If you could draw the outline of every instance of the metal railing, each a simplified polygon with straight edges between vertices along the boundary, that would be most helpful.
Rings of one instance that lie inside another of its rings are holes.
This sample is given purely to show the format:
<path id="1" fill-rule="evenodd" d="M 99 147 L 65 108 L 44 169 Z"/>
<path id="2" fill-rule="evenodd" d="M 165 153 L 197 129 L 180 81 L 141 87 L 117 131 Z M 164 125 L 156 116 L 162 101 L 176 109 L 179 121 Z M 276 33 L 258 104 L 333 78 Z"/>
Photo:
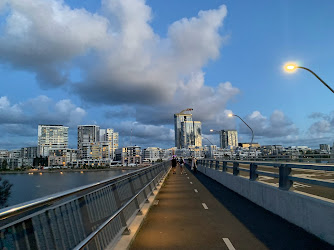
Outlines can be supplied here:
<path id="1" fill-rule="evenodd" d="M 228 156 L 228 155 L 220 157 L 215 155 L 215 159 L 226 160 L 232 160 L 253 161 L 267 161 L 288 162 L 298 162 L 309 163 L 330 164 L 334 164 L 334 154 L 310 154 L 294 153 L 296 154 L 273 155 L 251 156 L 245 155 L 241 156 L 243 155 Z"/>
<path id="2" fill-rule="evenodd" d="M 125 174 L 120 176 L 96 183 L 53 195 L 0 210 L 0 249 L 103 249 L 112 244 L 118 239 L 121 234 L 129 234 L 128 226 L 137 214 L 141 214 L 141 208 L 156 187 L 169 170 L 170 166 L 170 162 L 164 162 L 158 164 Z"/>
<path id="3" fill-rule="evenodd" d="M 250 161 L 221 160 L 205 160 L 201 159 L 203 160 L 198 160 L 198 165 L 205 168 L 209 168 L 224 172 L 227 172 L 229 168 L 234 176 L 240 175 L 240 171 L 249 173 L 249 180 L 254 181 L 258 179 L 259 175 L 270 177 L 277 178 L 279 183 L 279 188 L 283 190 L 288 190 L 293 186 L 293 181 L 297 181 L 302 183 L 306 183 L 325 187 L 334 188 L 334 181 L 329 181 L 291 176 L 292 169 L 309 169 L 313 170 L 334 171 L 334 166 L 331 166 L 323 164 L 308 164 L 302 163 L 272 162 Z M 258 170 L 259 165 L 271 167 L 275 167 L 279 169 L 278 173 Z M 241 164 L 249 164 L 249 168 L 243 168 L 239 166 Z M 228 166 L 228 163 L 233 164 L 233 166 Z"/>

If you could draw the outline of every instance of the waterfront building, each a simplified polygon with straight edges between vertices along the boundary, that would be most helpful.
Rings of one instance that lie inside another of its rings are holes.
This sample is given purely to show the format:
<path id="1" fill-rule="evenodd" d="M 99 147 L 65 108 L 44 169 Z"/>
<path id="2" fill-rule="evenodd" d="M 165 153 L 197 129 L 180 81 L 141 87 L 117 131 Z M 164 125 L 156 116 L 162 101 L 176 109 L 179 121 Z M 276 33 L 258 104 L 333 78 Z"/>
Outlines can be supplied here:
<path id="1" fill-rule="evenodd" d="M 96 125 L 79 125 L 78 128 L 78 141 L 79 159 L 87 159 L 92 158 L 92 147 L 95 143 L 100 141 L 100 127 Z"/>
<path id="2" fill-rule="evenodd" d="M 33 159 L 37 157 L 37 147 L 23 147 L 25 148 L 21 148 L 21 157 L 27 159 Z"/>
<path id="3" fill-rule="evenodd" d="M 9 158 L 13 158 L 17 159 L 21 157 L 21 150 L 19 149 L 13 149 L 15 150 L 10 150 L 9 153 Z"/>
<path id="4" fill-rule="evenodd" d="M 136 146 L 127 146 L 129 147 L 125 147 L 117 149 L 116 150 L 115 155 L 116 153 L 116 161 L 120 161 L 122 165 L 134 165 L 140 164 L 142 163 L 141 148 L 142 147 Z"/>
<path id="5" fill-rule="evenodd" d="M 40 156 L 47 157 L 49 154 L 49 150 L 54 149 L 64 149 L 68 148 L 68 127 L 66 127 L 62 125 L 38 125 L 38 142 L 37 155 Z"/>
<path id="6" fill-rule="evenodd" d="M 115 157 L 115 150 L 118 149 L 119 143 L 119 134 L 118 132 L 114 132 L 114 130 L 110 128 L 106 128 L 108 129 L 100 129 L 100 140 L 102 156 L 103 159 L 109 158 L 113 160 Z"/>
<path id="7" fill-rule="evenodd" d="M 0 158 L 8 158 L 9 156 L 9 151 L 7 150 L 0 150 Z"/>
<path id="8" fill-rule="evenodd" d="M 231 146 L 236 147 L 238 146 L 238 134 L 236 130 L 221 130 L 220 133 L 220 147 L 223 148 L 227 148 Z"/>
<path id="9" fill-rule="evenodd" d="M 149 147 L 143 150 L 143 154 L 144 160 L 149 162 L 158 161 L 156 160 L 161 159 L 160 154 L 161 149 L 157 147 Z"/>
<path id="10" fill-rule="evenodd" d="M 58 166 L 56 167 L 61 167 L 70 166 L 72 163 L 77 161 L 77 158 L 78 150 L 74 149 L 51 149 L 49 152 L 48 162 L 48 166 L 53 167 Z"/>

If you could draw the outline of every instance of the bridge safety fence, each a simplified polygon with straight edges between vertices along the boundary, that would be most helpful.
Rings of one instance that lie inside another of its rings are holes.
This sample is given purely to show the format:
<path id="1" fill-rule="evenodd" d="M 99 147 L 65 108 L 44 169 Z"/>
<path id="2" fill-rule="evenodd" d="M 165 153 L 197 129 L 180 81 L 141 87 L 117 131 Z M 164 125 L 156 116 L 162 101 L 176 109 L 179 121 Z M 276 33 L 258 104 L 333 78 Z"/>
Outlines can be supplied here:
<path id="1" fill-rule="evenodd" d="M 197 164 L 206 168 L 214 169 L 218 171 L 225 172 L 229 172 L 235 176 L 239 176 L 241 172 L 245 172 L 249 173 L 249 180 L 253 181 L 257 181 L 260 176 L 265 176 L 274 178 L 278 179 L 279 188 L 283 190 L 289 190 L 293 185 L 293 181 L 304 183 L 321 186 L 323 187 L 334 188 L 334 181 L 330 180 L 321 180 L 312 178 L 300 177 L 296 177 L 291 174 L 293 169 L 299 169 L 316 170 L 334 172 L 334 167 L 326 164 L 314 164 L 300 163 L 278 162 L 245 161 L 231 160 L 221 160 L 203 159 L 197 160 Z M 257 168 L 260 166 L 272 167 L 275 171 L 264 171 Z M 240 165 L 244 166 L 246 167 L 241 167 Z"/>
<path id="2" fill-rule="evenodd" d="M 141 215 L 141 208 L 168 172 L 170 168 L 170 162 L 163 162 L 100 182 L 73 189 L 28 202 L 13 206 L 0 210 L 0 249 L 94 249 L 103 249 L 114 244 L 122 234 L 129 234 L 128 227 L 137 214 Z"/>

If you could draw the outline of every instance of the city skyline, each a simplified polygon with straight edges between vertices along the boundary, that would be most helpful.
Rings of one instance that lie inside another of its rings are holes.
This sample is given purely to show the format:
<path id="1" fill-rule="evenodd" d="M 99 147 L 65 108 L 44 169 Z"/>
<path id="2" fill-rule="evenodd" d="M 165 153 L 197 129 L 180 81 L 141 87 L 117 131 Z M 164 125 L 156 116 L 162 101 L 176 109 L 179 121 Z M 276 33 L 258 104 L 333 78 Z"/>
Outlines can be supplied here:
<path id="1" fill-rule="evenodd" d="M 286 61 L 294 61 L 313 70 L 334 88 L 334 73 L 331 69 L 334 56 L 334 35 L 330 33 L 334 18 L 331 13 L 334 3 L 329 0 L 324 0 L 314 8 L 315 1 L 307 0 L 301 3 L 288 1 L 271 2 L 260 0 L 251 3 L 245 0 L 237 3 L 233 1 L 173 1 L 133 0 L 78 1 L 32 0 L 28 1 L 6 0 L 0 4 L 0 83 L 0 149 L 12 149 L 37 145 L 37 124 L 62 124 L 69 128 L 69 148 L 76 148 L 76 127 L 81 124 L 96 124 L 119 132 L 120 147 L 132 144 L 144 147 L 155 146 L 168 149 L 174 145 L 173 114 L 189 107 L 193 108 L 193 119 L 202 122 L 202 135 L 219 146 L 219 135 L 210 134 L 209 130 L 237 130 L 240 142 L 250 142 L 250 131 L 239 120 L 228 118 L 227 114 L 233 112 L 243 118 L 254 130 L 254 140 L 262 145 L 279 144 L 286 146 L 295 145 L 306 145 L 316 149 L 321 144 L 334 144 L 334 114 L 331 104 L 332 93 L 308 72 L 299 70 L 294 74 L 286 74 L 282 68 Z"/>

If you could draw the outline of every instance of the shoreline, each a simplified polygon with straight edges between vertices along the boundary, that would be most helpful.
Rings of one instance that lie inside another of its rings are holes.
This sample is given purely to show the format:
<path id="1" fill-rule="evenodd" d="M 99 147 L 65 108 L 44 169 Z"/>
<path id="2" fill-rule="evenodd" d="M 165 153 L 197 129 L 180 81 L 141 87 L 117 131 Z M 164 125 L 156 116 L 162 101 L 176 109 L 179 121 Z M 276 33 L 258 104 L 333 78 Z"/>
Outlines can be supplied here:
<path id="1" fill-rule="evenodd" d="M 101 169 L 33 169 L 21 171 L 0 171 L 0 174 L 20 174 L 39 173 L 50 173 L 69 172 L 85 172 L 104 171 L 124 170 L 137 170 L 148 166 L 139 166 L 137 167 L 113 167 Z"/>

